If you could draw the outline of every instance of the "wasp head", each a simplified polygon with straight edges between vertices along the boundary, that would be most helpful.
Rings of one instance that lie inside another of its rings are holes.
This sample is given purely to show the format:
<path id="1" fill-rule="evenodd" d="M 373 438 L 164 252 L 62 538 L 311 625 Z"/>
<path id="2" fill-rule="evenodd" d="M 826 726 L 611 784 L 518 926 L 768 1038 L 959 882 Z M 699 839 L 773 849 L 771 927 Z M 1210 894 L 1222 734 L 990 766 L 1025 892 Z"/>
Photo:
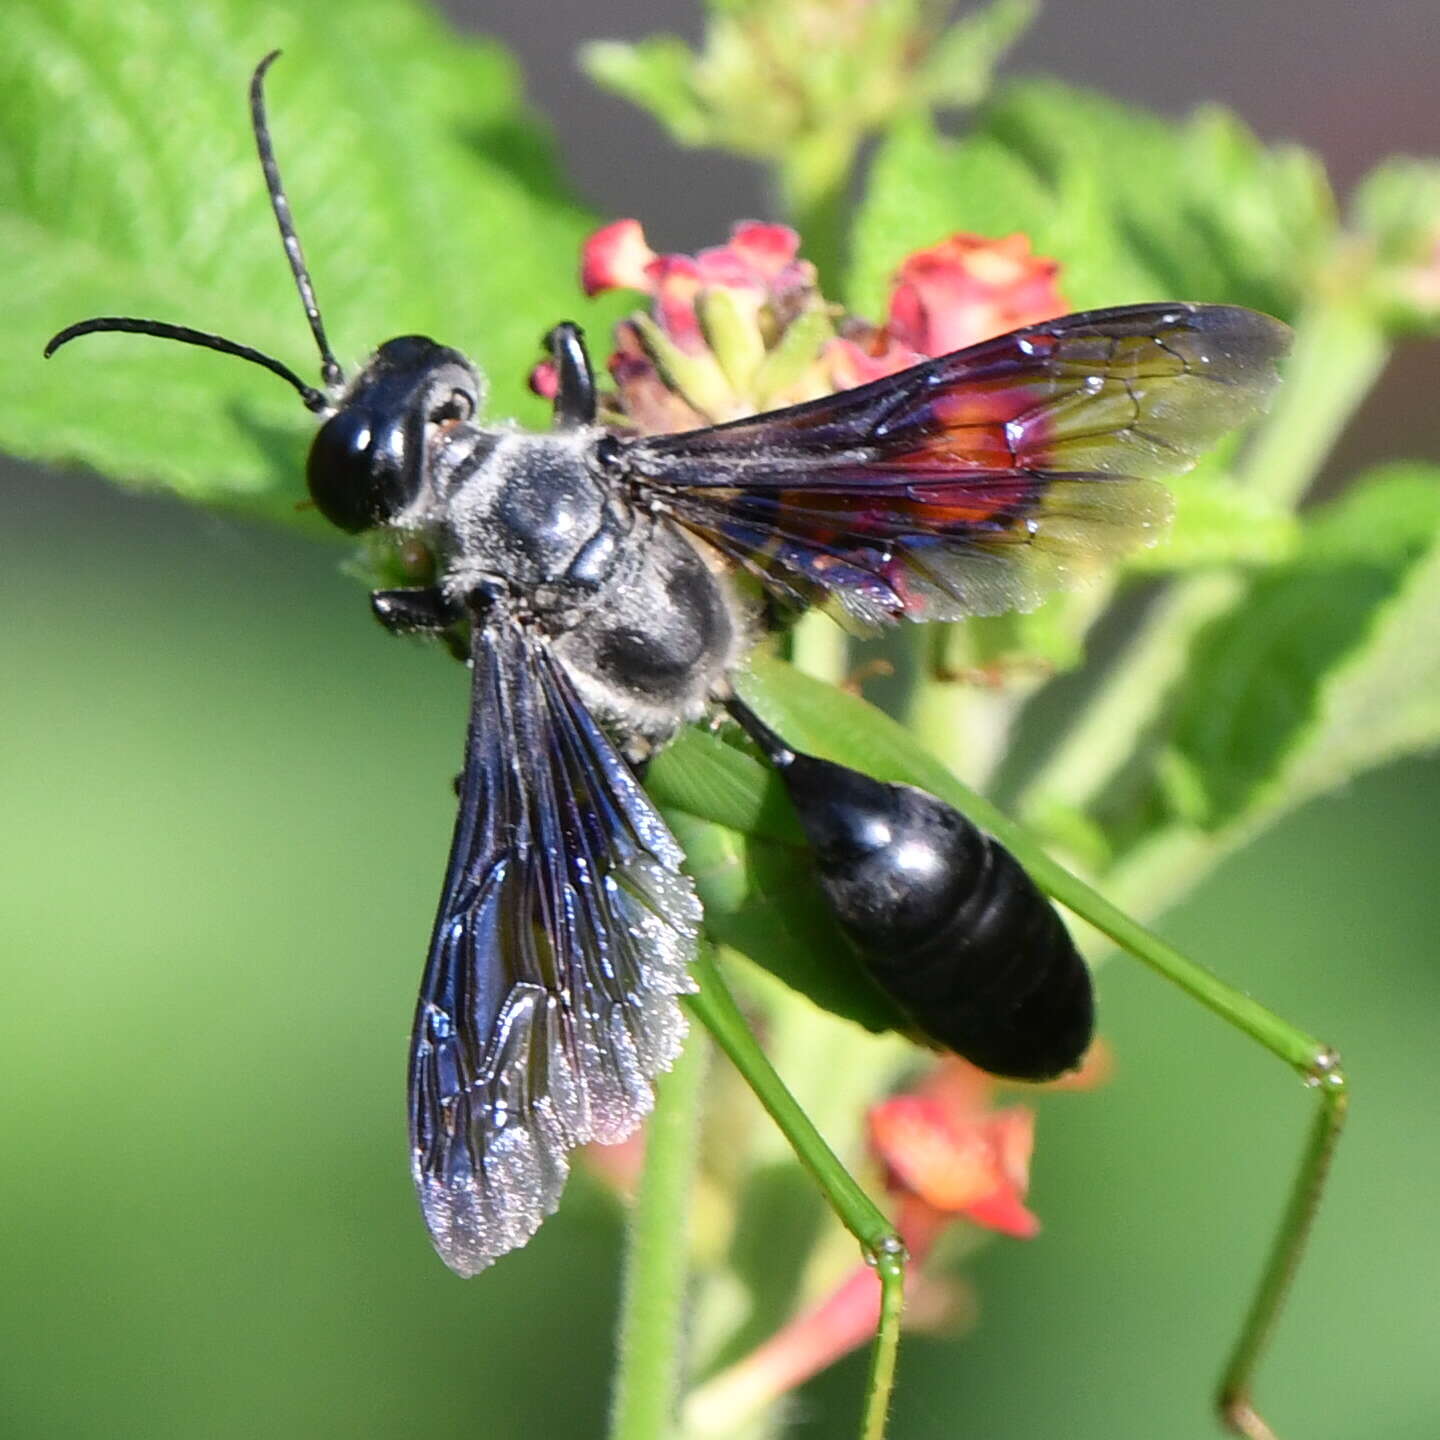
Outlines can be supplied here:
<path id="1" fill-rule="evenodd" d="M 307 463 L 307 485 L 319 512 L 342 530 L 352 534 L 392 521 L 418 497 L 422 481 L 428 442 L 447 427 L 470 420 L 479 408 L 483 386 L 478 375 L 459 352 L 421 336 L 402 336 L 384 343 L 374 354 L 314 438 Z"/>

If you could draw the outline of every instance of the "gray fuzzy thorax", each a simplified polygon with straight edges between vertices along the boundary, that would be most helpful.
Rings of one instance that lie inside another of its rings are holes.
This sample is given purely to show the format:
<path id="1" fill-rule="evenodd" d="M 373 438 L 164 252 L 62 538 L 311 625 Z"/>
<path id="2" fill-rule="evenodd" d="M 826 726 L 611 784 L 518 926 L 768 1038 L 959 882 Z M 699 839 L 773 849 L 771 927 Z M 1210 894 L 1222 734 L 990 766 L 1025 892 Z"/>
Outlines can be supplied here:
<path id="1" fill-rule="evenodd" d="M 625 542 L 637 523 L 635 514 L 590 462 L 597 432 L 588 430 L 551 434 L 461 426 L 438 447 L 430 468 L 430 492 L 413 518 L 431 537 L 441 563 L 443 587 L 460 601 L 482 582 L 501 577 L 535 615 L 586 607 L 617 577 L 627 558 Z"/>
<path id="2" fill-rule="evenodd" d="M 726 673 L 738 660 L 749 631 L 729 583 L 694 542 L 664 516 L 632 503 L 625 482 L 597 458 L 596 442 L 606 432 L 593 428 L 541 434 L 458 425 L 437 439 L 429 457 L 425 491 L 403 520 L 403 528 L 426 537 L 439 559 L 441 584 L 451 598 L 463 603 L 474 593 L 501 583 L 513 610 L 543 628 L 587 706 L 608 726 L 633 757 L 668 739 L 683 722 L 697 718 L 724 687 Z"/>

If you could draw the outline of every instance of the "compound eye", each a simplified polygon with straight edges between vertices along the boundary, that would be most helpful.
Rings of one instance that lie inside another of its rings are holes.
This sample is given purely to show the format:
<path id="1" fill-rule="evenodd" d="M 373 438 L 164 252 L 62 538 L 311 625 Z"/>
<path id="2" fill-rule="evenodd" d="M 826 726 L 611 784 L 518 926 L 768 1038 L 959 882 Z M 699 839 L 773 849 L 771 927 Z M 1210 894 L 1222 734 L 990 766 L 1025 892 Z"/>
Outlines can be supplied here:
<path id="1" fill-rule="evenodd" d="M 389 521 L 413 500 L 419 473 L 406 463 L 407 449 L 404 421 L 393 419 L 380 425 L 364 406 L 353 406 L 340 410 L 321 427 L 311 446 L 307 464 L 307 486 L 318 509 L 333 524 L 347 533 L 358 533 Z"/>
<path id="2" fill-rule="evenodd" d="M 427 418 L 431 424 L 439 425 L 468 422 L 475 415 L 477 406 L 475 396 L 457 387 L 445 394 L 431 410 Z"/>

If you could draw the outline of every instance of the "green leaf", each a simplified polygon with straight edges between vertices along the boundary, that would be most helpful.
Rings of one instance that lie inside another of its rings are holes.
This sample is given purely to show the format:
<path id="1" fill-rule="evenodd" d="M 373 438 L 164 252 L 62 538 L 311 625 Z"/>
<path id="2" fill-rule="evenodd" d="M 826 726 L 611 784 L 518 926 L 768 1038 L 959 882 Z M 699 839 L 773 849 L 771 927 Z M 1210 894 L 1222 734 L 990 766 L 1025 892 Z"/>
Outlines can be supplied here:
<path id="1" fill-rule="evenodd" d="M 1197 111 L 1182 131 L 1182 214 L 1206 246 L 1206 260 L 1214 264 L 1222 289 L 1213 294 L 1197 292 L 1195 298 L 1222 298 L 1288 317 L 1294 317 L 1320 262 L 1327 256 L 1335 228 L 1334 202 L 1320 158 L 1294 144 L 1266 148 L 1235 115 L 1215 105 Z M 1188 236 L 1171 251 L 1171 265 L 1183 276 L 1195 248 Z"/>
<path id="2" fill-rule="evenodd" d="M 1268 567 L 1291 557 L 1300 541 L 1300 526 L 1293 513 L 1256 489 L 1238 483 L 1213 455 L 1191 472 L 1166 480 L 1176 499 L 1175 520 L 1154 546 L 1134 552 L 1124 564 L 1128 574 L 1168 574 L 1232 564 Z"/>
<path id="3" fill-rule="evenodd" d="M 1440 603 L 1440 469 L 1415 463 L 1385 467 L 1364 477 L 1350 493 L 1316 513 L 1293 560 L 1258 578 L 1236 606 L 1198 636 L 1158 768 L 1163 807 L 1184 823 L 1215 831 L 1272 817 L 1369 766 L 1440 741 L 1440 649 L 1435 642 Z"/>
<path id="4" fill-rule="evenodd" d="M 1294 312 L 1334 234 L 1333 205 L 1324 174 L 1314 157 L 1293 147 L 1263 148 L 1232 115 L 1210 108 L 1181 124 L 1051 80 L 1029 80 L 1002 87 L 978 113 L 971 131 L 960 141 L 942 138 L 927 119 L 910 117 L 893 129 L 875 158 L 854 235 L 850 299 L 854 308 L 878 314 L 889 275 L 907 254 L 962 229 L 995 236 L 1023 229 L 1038 252 L 1062 261 L 1061 288 L 1077 309 L 1166 298 L 1246 304 L 1285 316 Z"/>
<path id="5" fill-rule="evenodd" d="M 942 796 L 953 791 L 953 778 L 947 768 L 893 719 L 859 697 L 806 674 L 762 651 L 750 657 L 747 669 L 735 677 L 736 688 L 744 700 L 791 745 L 838 762 L 882 780 L 915 785 Z"/>
<path id="6" fill-rule="evenodd" d="M 749 956 L 823 1008 L 876 1032 L 907 1027 L 907 1021 L 865 975 L 815 883 L 803 834 L 777 775 L 751 756 L 705 732 L 691 728 L 654 761 L 645 783 L 683 846 L 703 904 L 707 931 L 714 939 Z"/>
<path id="7" fill-rule="evenodd" d="M 923 93 L 931 103 L 944 106 L 968 107 L 978 103 L 989 89 L 995 70 L 1019 39 L 1029 30 L 1039 12 L 1038 0 L 992 0 L 991 4 L 967 14 L 947 28 L 936 41 L 917 76 Z"/>
<path id="8" fill-rule="evenodd" d="M 679 811 L 664 812 L 682 846 L 704 908 L 706 932 L 715 940 L 749 957 L 822 1008 L 876 1033 L 909 1030 L 909 1022 L 870 980 L 833 917 L 812 875 L 808 850 L 752 837 L 748 839 Z"/>
<path id="9" fill-rule="evenodd" d="M 774 772 L 758 760 L 704 730 L 690 728 L 654 759 L 646 775 L 646 788 L 663 809 L 688 813 L 747 836 L 759 836 L 794 845 L 803 845 L 803 833 Z"/>
<path id="10" fill-rule="evenodd" d="M 463 348 L 490 374 L 493 413 L 540 422 L 544 407 L 524 387 L 544 327 L 576 307 L 575 258 L 589 219 L 562 187 L 548 139 L 521 99 L 515 67 L 498 45 L 458 37 L 421 6 L 398 0 L 352 0 L 343 13 L 269 0 L 210 0 L 189 7 L 153 0 L 99 7 L 84 0 L 11 0 L 0 102 L 0 265 L 7 277 L 7 334 L 0 373 L 9 401 L 0 416 L 0 445 L 40 460 L 82 462 L 126 482 L 167 485 L 194 499 L 242 505 L 293 519 L 312 420 L 275 379 L 233 359 L 123 335 L 86 338 L 44 364 L 40 347 L 61 326 L 94 313 L 152 316 L 222 333 L 275 354 L 308 375 L 318 364 L 268 211 L 245 104 L 249 72 L 270 47 L 285 47 L 267 85 L 274 140 L 334 348 L 349 368 L 386 337 L 418 330 Z"/>
<path id="11" fill-rule="evenodd" d="M 708 144 L 713 138 L 713 125 L 706 108 L 695 94 L 691 79 L 697 56 L 681 38 L 658 34 L 635 43 L 596 40 L 581 47 L 579 58 L 581 69 L 597 84 L 651 114 L 677 142 L 693 147 Z"/>

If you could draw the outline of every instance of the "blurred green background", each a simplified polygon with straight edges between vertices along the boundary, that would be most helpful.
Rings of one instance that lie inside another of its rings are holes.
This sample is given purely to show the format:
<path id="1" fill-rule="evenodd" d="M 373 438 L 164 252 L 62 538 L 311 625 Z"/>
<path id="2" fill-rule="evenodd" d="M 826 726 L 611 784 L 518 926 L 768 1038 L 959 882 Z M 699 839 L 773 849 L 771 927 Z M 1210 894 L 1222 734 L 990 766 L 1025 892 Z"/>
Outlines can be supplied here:
<path id="1" fill-rule="evenodd" d="M 581 1177 L 535 1243 L 471 1284 L 455 1280 L 429 1252 L 406 1172 L 403 1098 L 406 1033 L 451 822 L 466 688 L 456 668 L 421 646 L 385 640 L 332 549 L 169 502 L 119 496 L 97 480 L 13 468 L 0 481 L 3 827 L 0 1176 L 0 1434 L 31 1440 L 229 1437 L 594 1436 L 603 1430 L 621 1230 L 615 1206 Z M 981 1327 L 960 1343 L 914 1338 L 903 1351 L 894 1438 L 1213 1437 L 1208 1396 L 1278 1210 L 1312 1105 L 1289 1074 L 1147 974 L 1120 962 L 1102 973 L 1103 1023 L 1120 1063 L 1107 1090 L 1044 1102 L 1032 1200 L 1047 1228 L 1034 1244 L 993 1244 L 975 1265 Z M 1356 1088 L 1353 1118 L 1313 1247 L 1260 1389 L 1280 1433 L 1315 1440 L 1430 1440 L 1440 1429 L 1440 1246 L 1432 1233 L 1440 1199 L 1431 1056 L 1440 1008 L 1436 843 L 1440 764 L 1390 768 L 1303 812 L 1233 861 L 1164 926 L 1167 936 L 1342 1049 Z M 1138 7 L 1110 4 L 1045 22 L 1026 60 L 1116 88 L 1133 73 L 1137 99 L 1228 98 L 1223 46 L 1194 49 L 1185 21 L 1137 29 Z M 1359 143 L 1344 118 L 1363 109 L 1374 134 L 1433 64 L 1401 17 L 1357 31 L 1344 93 L 1306 96 L 1304 73 L 1269 64 L 1293 109 L 1264 95 L 1267 128 L 1334 149 Z M 1433 349 L 1404 351 L 1368 427 L 1344 446 L 1348 460 L 1438 451 Z M 559 7 L 552 25 L 470 4 L 467 18 L 505 31 L 522 49 L 678 21 L 661 7 Z M 797 1435 L 848 1434 L 861 1379 L 851 1362 L 796 1397 Z M 534 85 L 565 137 L 604 128 L 562 110 L 579 81 L 541 66 Z M 1214 16 L 1240 75 L 1263 78 L 1265 49 Z M 743 213 L 757 204 L 741 190 L 707 183 L 699 205 Z M 654 186 L 651 158 L 611 141 L 610 164 Z M 1247 22 L 1273 38 L 1281 8 L 1260 5 Z M 679 215 L 672 242 L 715 237 Z M 1344 50 L 1320 17 L 1305 37 Z"/>
<path id="2" fill-rule="evenodd" d="M 403 1104 L 405 1037 L 449 831 L 466 685 L 450 661 L 379 633 L 333 551 L 167 502 L 125 499 L 96 481 L 38 476 L 5 494 L 6 621 L 0 631 L 5 796 L 3 1078 L 0 1429 L 25 1440 L 296 1436 L 596 1436 L 604 1409 L 621 1232 L 614 1206 L 582 1178 L 535 1243 L 465 1284 L 435 1261 L 418 1220 L 406 1168 Z M 1311 1104 L 1291 1075 L 1135 966 L 1115 962 L 1102 975 L 1103 1026 L 1120 1059 L 1108 1089 L 1044 1103 L 1032 1195 L 1046 1230 L 1033 1244 L 995 1243 L 978 1260 L 981 1328 L 959 1344 L 916 1338 L 903 1353 L 895 1437 L 1212 1436 L 1206 1396 L 1278 1208 Z M 1440 1408 L 1435 1352 L 1440 1194 L 1431 1057 L 1440 1002 L 1435 842 L 1440 766 L 1413 764 L 1387 770 L 1302 813 L 1235 861 L 1165 925 L 1166 934 L 1343 1048 L 1357 1092 L 1331 1195 L 1262 1389 L 1275 1422 L 1305 1436 L 1430 1440 Z M 797 1400 L 804 1435 L 847 1434 L 861 1377 L 852 1363 Z"/>

